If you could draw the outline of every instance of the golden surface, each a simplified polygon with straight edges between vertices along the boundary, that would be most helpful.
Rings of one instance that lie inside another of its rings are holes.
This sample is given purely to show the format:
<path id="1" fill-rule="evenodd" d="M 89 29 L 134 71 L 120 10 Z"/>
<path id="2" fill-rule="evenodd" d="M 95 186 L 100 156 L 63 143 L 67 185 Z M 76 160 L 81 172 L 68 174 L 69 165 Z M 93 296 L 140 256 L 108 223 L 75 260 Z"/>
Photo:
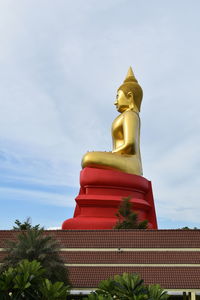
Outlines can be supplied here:
<path id="1" fill-rule="evenodd" d="M 87 167 L 92 167 L 112 169 L 116 169 L 131 174 L 142 175 L 142 167 L 140 151 L 140 119 L 139 115 L 140 107 L 143 95 L 142 90 L 137 81 L 134 75 L 131 67 L 130 67 L 127 74 L 126 78 L 123 83 L 119 88 L 117 94 L 116 100 L 114 104 L 120 115 L 113 121 L 112 128 L 113 149 L 112 152 L 88 152 L 83 156 L 82 161 L 82 168 Z"/>

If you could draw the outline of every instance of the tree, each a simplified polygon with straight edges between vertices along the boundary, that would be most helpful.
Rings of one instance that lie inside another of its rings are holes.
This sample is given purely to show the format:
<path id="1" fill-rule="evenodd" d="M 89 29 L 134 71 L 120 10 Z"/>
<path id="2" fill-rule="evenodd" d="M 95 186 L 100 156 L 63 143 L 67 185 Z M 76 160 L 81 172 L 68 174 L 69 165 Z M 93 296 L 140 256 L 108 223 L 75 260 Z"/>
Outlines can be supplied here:
<path id="1" fill-rule="evenodd" d="M 0 299 L 4 300 L 11 299 L 15 300 L 20 299 L 32 300 L 36 299 L 47 300 L 60 300 L 65 299 L 69 291 L 69 287 L 65 286 L 63 282 L 57 282 L 53 283 L 45 277 L 46 271 L 37 260 L 30 261 L 26 260 L 22 260 L 21 262 L 16 265 L 16 267 L 10 267 L 6 270 L 0 274 Z"/>
<path id="2" fill-rule="evenodd" d="M 47 278 L 53 282 L 58 281 L 62 281 L 66 284 L 68 282 L 67 277 L 67 271 L 61 258 L 60 258 L 58 253 L 59 249 L 59 245 L 51 236 L 45 235 L 43 230 L 41 228 L 40 230 L 30 229 L 31 230 L 23 231 L 17 235 L 17 242 L 12 241 L 8 242 L 8 254 L 5 258 L 3 262 L 3 267 L 4 271 L 7 267 L 15 267 L 20 261 L 24 259 L 28 259 L 29 261 L 36 260 L 41 263 L 42 267 L 46 269 Z"/>
<path id="3" fill-rule="evenodd" d="M 148 223 L 147 219 L 141 222 L 138 221 L 138 215 L 132 209 L 132 205 L 130 202 L 130 197 L 125 197 L 127 198 L 123 198 L 117 213 L 116 216 L 118 217 L 118 221 L 115 226 L 114 229 L 147 229 Z"/>
<path id="4" fill-rule="evenodd" d="M 197 227 L 191 228 L 190 228 L 186 226 L 182 228 L 178 228 L 181 230 L 198 230 L 198 228 Z"/>
<path id="5" fill-rule="evenodd" d="M 14 226 L 13 225 L 13 230 L 28 230 L 32 229 L 34 230 L 38 230 L 40 229 L 40 225 L 38 224 L 34 226 L 32 226 L 31 222 L 31 218 L 29 217 L 22 223 L 17 219 L 16 218 L 15 223 L 17 226 L 18 227 Z"/>
<path id="6" fill-rule="evenodd" d="M 114 278 L 110 278 L 101 282 L 100 283 L 98 289 L 87 296 L 89 297 L 83 299 L 96 300 L 112 300 L 110 299 L 121 300 L 165 300 L 169 297 L 165 291 L 158 285 L 153 285 L 145 286 L 142 279 L 136 274 L 132 274 L 124 273 L 121 275 L 115 275 Z"/>
<path id="7" fill-rule="evenodd" d="M 115 275 L 113 279 L 106 280 L 101 282 L 99 285 L 99 290 L 96 292 L 99 294 L 108 295 L 106 296 L 111 295 L 112 297 L 116 297 L 120 299 L 128 299 L 141 300 L 146 299 L 146 291 L 143 285 L 143 281 L 140 277 L 139 275 L 135 274 L 124 273 L 121 275 Z"/>
<path id="8" fill-rule="evenodd" d="M 148 293 L 148 299 L 157 300 L 167 300 L 169 296 L 166 291 L 165 291 L 160 287 L 161 286 L 157 284 L 155 285 L 150 285 L 147 287 Z"/>

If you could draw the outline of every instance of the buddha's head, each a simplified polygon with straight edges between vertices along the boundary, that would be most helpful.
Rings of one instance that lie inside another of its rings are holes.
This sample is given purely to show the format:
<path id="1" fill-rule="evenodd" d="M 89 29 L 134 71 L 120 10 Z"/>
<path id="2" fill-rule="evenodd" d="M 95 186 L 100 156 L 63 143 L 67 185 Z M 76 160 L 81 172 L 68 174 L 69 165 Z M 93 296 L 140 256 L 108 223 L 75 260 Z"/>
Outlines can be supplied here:
<path id="1" fill-rule="evenodd" d="M 115 103 L 116 107 L 119 112 L 122 112 L 128 109 L 134 110 L 134 111 L 138 112 L 140 111 L 141 101 L 142 103 L 143 92 L 134 75 L 131 67 L 130 67 L 127 74 L 126 79 L 125 79 L 123 84 L 118 88 L 117 95 Z"/>

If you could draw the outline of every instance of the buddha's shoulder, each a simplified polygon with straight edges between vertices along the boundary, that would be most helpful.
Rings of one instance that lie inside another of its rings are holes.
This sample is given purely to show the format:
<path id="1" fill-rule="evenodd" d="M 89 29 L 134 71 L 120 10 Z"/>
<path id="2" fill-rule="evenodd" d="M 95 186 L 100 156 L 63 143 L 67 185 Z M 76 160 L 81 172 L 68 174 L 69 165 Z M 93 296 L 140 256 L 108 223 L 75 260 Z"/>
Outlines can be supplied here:
<path id="1" fill-rule="evenodd" d="M 139 118 L 139 114 L 136 112 L 132 110 L 128 110 L 124 112 L 123 113 L 124 118 L 125 117 L 132 118 L 136 119 L 134 118 L 138 119 Z"/>

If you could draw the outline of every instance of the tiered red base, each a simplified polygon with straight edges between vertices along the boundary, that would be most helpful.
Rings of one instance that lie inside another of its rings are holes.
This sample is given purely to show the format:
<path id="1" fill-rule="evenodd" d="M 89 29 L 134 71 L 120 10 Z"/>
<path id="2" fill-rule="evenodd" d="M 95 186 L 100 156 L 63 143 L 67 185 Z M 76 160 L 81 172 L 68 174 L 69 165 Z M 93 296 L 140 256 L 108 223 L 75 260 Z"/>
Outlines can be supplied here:
<path id="1" fill-rule="evenodd" d="M 147 219 L 149 223 L 149 228 L 157 229 L 157 223 L 151 184 L 151 182 L 141 176 L 134 175 L 114 170 L 110 170 L 94 168 L 89 168 L 87 167 L 82 170 L 80 174 L 80 186 L 81 186 L 79 194 L 75 199 L 77 203 L 73 218 L 64 221 L 62 225 L 62 229 L 69 230 L 82 230 L 87 229 L 91 230 L 100 229 L 112 229 L 115 225 L 117 221 L 116 213 L 118 209 L 123 197 L 130 196 L 133 209 L 138 215 L 140 221 Z"/>

